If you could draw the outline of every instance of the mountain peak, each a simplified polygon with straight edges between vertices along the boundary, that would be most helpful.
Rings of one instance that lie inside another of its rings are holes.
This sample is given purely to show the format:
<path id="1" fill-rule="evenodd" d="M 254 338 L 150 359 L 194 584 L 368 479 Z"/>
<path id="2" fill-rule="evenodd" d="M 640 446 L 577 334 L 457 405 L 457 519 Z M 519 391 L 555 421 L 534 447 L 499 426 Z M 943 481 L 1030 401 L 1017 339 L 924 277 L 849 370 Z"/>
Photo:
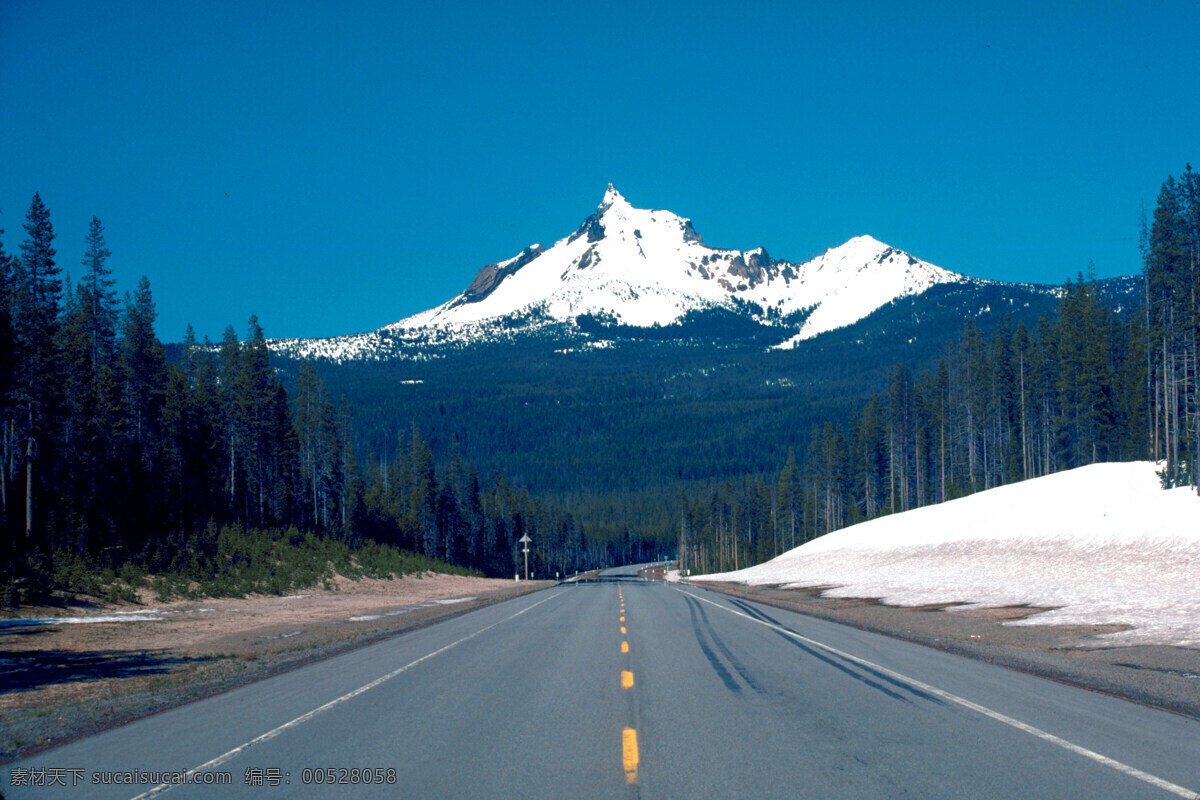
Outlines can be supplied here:
<path id="1" fill-rule="evenodd" d="M 609 182 L 605 193 L 599 207 L 605 208 L 618 204 L 629 206 L 628 202 L 614 186 L 613 183 Z"/>
<path id="2" fill-rule="evenodd" d="M 889 246 L 869 235 L 859 235 L 852 238 L 842 245 L 843 247 L 852 246 L 867 248 L 876 248 L 883 249 Z"/>
<path id="3" fill-rule="evenodd" d="M 398 330 L 431 327 L 452 330 L 522 318 L 569 323 L 588 315 L 642 327 L 671 325 L 692 313 L 721 308 L 741 314 L 753 314 L 763 325 L 788 324 L 787 317 L 805 314 L 794 336 L 804 339 L 853 322 L 893 299 L 923 291 L 935 283 L 957 280 L 960 276 L 924 263 L 869 236 L 858 236 L 805 264 L 774 259 L 761 248 L 745 251 L 708 247 L 687 219 L 669 211 L 636 208 L 609 182 L 601 203 L 576 231 L 548 248 L 530 247 L 514 258 L 484 267 L 465 291 L 443 305 L 397 323 Z"/>

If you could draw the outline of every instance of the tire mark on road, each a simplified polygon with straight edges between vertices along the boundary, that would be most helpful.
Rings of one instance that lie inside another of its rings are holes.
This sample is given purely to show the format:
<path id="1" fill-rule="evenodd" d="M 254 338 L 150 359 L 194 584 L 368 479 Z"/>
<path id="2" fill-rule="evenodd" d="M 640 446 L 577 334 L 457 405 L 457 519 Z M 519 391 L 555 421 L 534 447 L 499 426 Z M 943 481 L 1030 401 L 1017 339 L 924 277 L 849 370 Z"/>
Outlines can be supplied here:
<path id="1" fill-rule="evenodd" d="M 890 690 L 857 673 L 853 669 L 860 670 L 879 680 L 922 699 L 940 705 L 944 705 L 942 700 L 913 686 L 897 680 L 872 668 L 846 660 L 835 654 L 831 654 L 827 657 L 797 641 L 793 635 L 777 630 L 773 631 L 784 640 L 826 663 L 878 690 L 898 700 L 909 702 L 908 698 Z M 772 617 L 747 603 L 735 599 L 730 602 L 760 620 L 770 623 L 795 634 Z"/>
<path id="2" fill-rule="evenodd" d="M 720 661 L 716 654 L 708 644 L 705 636 L 700 626 L 697 609 L 701 606 L 689 597 L 688 602 L 691 619 L 697 641 L 702 651 L 721 680 L 730 691 L 736 693 L 742 692 L 740 686 Z"/>
<path id="3" fill-rule="evenodd" d="M 741 662 L 716 634 L 707 616 L 705 609 L 697 603 L 697 611 L 713 643 L 721 652 L 732 667 L 754 691 L 761 694 L 764 690 L 753 677 Z"/>

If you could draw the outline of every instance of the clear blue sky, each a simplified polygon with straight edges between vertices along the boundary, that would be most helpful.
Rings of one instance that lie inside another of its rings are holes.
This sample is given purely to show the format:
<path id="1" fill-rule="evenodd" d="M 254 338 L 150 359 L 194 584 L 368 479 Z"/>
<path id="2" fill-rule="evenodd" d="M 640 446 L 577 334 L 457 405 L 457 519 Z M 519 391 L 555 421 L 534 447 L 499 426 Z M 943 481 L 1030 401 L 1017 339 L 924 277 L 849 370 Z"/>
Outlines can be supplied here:
<path id="1" fill-rule="evenodd" d="M 373 329 L 444 301 L 464 288 L 481 266 L 568 234 L 593 210 L 611 180 L 632 203 L 689 216 L 710 245 L 741 248 L 764 245 L 773 256 L 800 261 L 864 232 L 951 270 L 1002 280 L 1059 282 L 1095 264 L 1100 277 L 1137 272 L 1137 227 L 1141 203 L 1151 212 L 1162 180 L 1200 157 L 1200 4 L 1193 2 L 874 3 L 870 2 L 422 2 L 41 2 L 0 0 L 0 222 L 7 251 L 16 251 L 31 196 L 38 190 L 52 212 L 61 265 L 78 277 L 89 218 L 102 218 L 122 291 L 147 274 L 158 302 L 160 337 L 178 342 L 188 321 L 215 341 L 228 323 L 242 335 L 253 312 L 272 336 L 327 336 Z"/>

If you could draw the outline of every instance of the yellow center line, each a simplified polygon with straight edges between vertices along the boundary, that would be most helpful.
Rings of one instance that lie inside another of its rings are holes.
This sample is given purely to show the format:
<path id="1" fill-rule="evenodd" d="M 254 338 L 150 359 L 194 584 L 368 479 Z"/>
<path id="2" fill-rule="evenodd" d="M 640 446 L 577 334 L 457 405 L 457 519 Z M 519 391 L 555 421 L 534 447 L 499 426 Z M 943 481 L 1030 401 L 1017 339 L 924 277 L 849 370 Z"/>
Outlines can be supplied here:
<path id="1" fill-rule="evenodd" d="M 623 615 L 621 616 L 619 621 L 624 622 L 625 622 L 625 616 Z"/>
<path id="2" fill-rule="evenodd" d="M 622 635 L 626 635 L 627 631 L 625 626 L 620 626 L 620 631 Z"/>
<path id="3" fill-rule="evenodd" d="M 638 751 L 636 730 L 627 727 L 623 729 L 622 738 L 623 765 L 627 784 L 636 784 L 638 779 L 637 771 L 638 767 Z"/>
<path id="4" fill-rule="evenodd" d="M 634 677 L 632 672 L 627 670 L 621 670 L 621 685 L 623 689 L 629 689 L 633 687 L 634 683 Z"/>
<path id="5" fill-rule="evenodd" d="M 621 644 L 621 653 L 629 653 L 629 645 L 627 641 L 623 641 Z"/>

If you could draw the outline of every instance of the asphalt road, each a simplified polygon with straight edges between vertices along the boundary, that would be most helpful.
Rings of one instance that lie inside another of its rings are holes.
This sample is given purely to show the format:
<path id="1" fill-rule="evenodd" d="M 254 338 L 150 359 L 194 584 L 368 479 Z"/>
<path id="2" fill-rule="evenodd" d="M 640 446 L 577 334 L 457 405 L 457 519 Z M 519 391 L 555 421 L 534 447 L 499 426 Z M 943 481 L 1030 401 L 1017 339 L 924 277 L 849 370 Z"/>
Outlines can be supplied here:
<path id="1" fill-rule="evenodd" d="M 136 798 L 310 797 L 387 798 L 627 797 L 948 798 L 1192 798 L 1200 788 L 1200 722 L 862 631 L 692 588 L 630 580 L 569 586 L 533 593 L 57 748 L 0 769 L 5 797 Z M 189 771 L 198 776 L 229 776 L 230 785 L 164 785 L 154 771 Z M 12 785 L 54 780 L 66 786 Z"/>

